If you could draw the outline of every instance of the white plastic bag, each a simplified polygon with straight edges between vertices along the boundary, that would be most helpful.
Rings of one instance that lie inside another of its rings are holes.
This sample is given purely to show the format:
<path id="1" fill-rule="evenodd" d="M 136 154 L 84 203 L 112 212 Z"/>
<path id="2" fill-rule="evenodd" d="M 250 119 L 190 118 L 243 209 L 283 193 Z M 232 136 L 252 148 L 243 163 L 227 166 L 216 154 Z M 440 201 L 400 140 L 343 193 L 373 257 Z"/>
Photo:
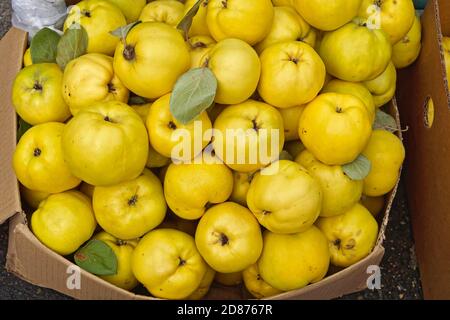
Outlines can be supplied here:
<path id="1" fill-rule="evenodd" d="M 12 16 L 12 25 L 29 33 L 31 39 L 41 28 L 48 27 L 54 29 L 61 29 L 65 18 L 67 14 L 67 7 L 64 0 L 12 0 L 12 7 L 13 11 Z"/>

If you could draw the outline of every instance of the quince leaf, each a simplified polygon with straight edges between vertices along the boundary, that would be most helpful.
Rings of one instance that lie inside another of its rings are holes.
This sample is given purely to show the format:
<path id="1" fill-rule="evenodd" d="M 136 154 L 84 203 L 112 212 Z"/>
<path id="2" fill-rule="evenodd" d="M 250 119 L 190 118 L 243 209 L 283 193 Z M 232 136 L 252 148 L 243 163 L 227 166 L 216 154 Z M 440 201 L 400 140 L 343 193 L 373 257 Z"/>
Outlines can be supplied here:
<path id="1" fill-rule="evenodd" d="M 117 258 L 115 254 L 111 248 L 105 242 L 98 240 L 91 240 L 83 247 L 76 252 L 74 256 L 75 263 L 80 267 L 85 270 L 93 274 L 98 275 L 113 275 L 117 273 L 117 267 L 118 263 Z"/>
<path id="2" fill-rule="evenodd" d="M 170 110 L 175 119 L 181 123 L 186 124 L 196 119 L 199 115 L 213 104 L 217 89 L 217 80 L 211 70 L 205 67 L 192 69 L 181 76 L 176 83 L 170 99 Z"/>
<path id="3" fill-rule="evenodd" d="M 128 99 L 128 104 L 131 105 L 141 105 L 149 103 L 150 102 L 146 99 L 142 97 L 138 96 L 130 96 L 129 101 Z"/>
<path id="4" fill-rule="evenodd" d="M 57 49 L 56 62 L 63 70 L 69 62 L 74 59 L 85 54 L 87 50 L 88 42 L 88 35 L 85 29 L 81 25 L 77 24 L 73 24 L 64 34 L 61 38 L 58 44 Z"/>
<path id="5" fill-rule="evenodd" d="M 110 34 L 121 39 L 121 40 L 125 45 L 125 41 L 127 36 L 131 29 L 142 22 L 143 21 L 137 21 L 124 26 L 120 27 L 115 30 L 110 32 Z"/>
<path id="6" fill-rule="evenodd" d="M 29 130 L 32 126 L 19 117 L 18 118 L 17 138 L 17 141 L 19 141 L 22 136 L 23 136 L 25 132 Z"/>
<path id="7" fill-rule="evenodd" d="M 181 30 L 184 34 L 185 40 L 188 40 L 188 32 L 192 25 L 193 19 L 197 13 L 203 1 L 204 0 L 198 0 L 186 14 L 177 25 L 177 29 Z"/>
<path id="8" fill-rule="evenodd" d="M 392 116 L 380 110 L 377 110 L 376 114 L 375 123 L 374 121 L 373 129 L 383 129 L 392 132 L 398 131 L 398 129 L 396 121 Z"/>
<path id="9" fill-rule="evenodd" d="M 350 179 L 358 181 L 361 180 L 365 179 L 369 174 L 371 170 L 371 163 L 369 159 L 363 155 L 361 154 L 360 156 L 351 163 L 343 165 L 342 168 L 344 172 Z"/>
<path id="10" fill-rule="evenodd" d="M 287 160 L 294 161 L 294 158 L 293 157 L 288 151 L 284 150 L 282 151 L 281 152 L 279 156 L 279 160 Z"/>
<path id="11" fill-rule="evenodd" d="M 30 45 L 31 55 L 32 61 L 34 64 L 43 63 L 56 63 L 57 47 L 61 37 L 58 33 L 48 28 L 44 28 L 37 32 L 33 38 Z"/>

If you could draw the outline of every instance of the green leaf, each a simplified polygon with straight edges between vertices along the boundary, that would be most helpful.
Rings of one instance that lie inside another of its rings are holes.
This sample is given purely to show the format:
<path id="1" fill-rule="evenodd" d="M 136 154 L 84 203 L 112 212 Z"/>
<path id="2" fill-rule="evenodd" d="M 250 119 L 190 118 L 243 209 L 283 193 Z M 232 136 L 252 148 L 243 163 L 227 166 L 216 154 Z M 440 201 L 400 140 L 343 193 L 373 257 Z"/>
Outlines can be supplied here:
<path id="1" fill-rule="evenodd" d="M 74 256 L 75 263 L 83 269 L 93 274 L 98 275 L 113 275 L 117 273 L 117 267 L 118 263 L 117 258 L 115 254 L 111 248 L 105 242 L 98 240 L 91 240 L 83 247 L 76 252 Z"/>
<path id="2" fill-rule="evenodd" d="M 129 101 L 128 99 L 128 104 L 131 105 L 141 105 L 149 103 L 148 100 L 142 97 L 138 96 L 130 96 Z"/>
<path id="3" fill-rule="evenodd" d="M 83 27 L 77 24 L 73 24 L 70 28 L 66 30 L 65 34 L 61 38 L 57 48 L 57 52 L 56 61 L 63 70 L 67 64 L 72 60 L 76 58 L 85 54 L 87 50 L 88 42 L 88 37 L 87 33 Z"/>
<path id="4" fill-rule="evenodd" d="M 284 150 L 280 152 L 279 160 L 287 160 L 294 161 L 294 158 L 293 157 L 288 151 Z"/>
<path id="5" fill-rule="evenodd" d="M 351 163 L 342 166 L 342 168 L 344 172 L 350 179 L 359 181 L 365 179 L 369 174 L 371 170 L 371 164 L 370 160 L 363 155 L 361 154 L 356 160 Z"/>
<path id="6" fill-rule="evenodd" d="M 185 40 L 188 40 L 188 33 L 192 25 L 193 19 L 197 13 L 203 1 L 204 0 L 198 0 L 186 14 L 178 24 L 176 28 L 180 30 L 184 33 Z"/>
<path id="7" fill-rule="evenodd" d="M 383 129 L 392 132 L 394 132 L 398 130 L 397 124 L 395 119 L 390 115 L 380 110 L 377 110 L 376 115 L 375 121 L 373 127 L 373 129 Z"/>
<path id="8" fill-rule="evenodd" d="M 56 63 L 57 47 L 61 37 L 58 33 L 48 28 L 42 28 L 33 38 L 30 46 L 32 61 L 34 64 L 41 63 Z"/>
<path id="9" fill-rule="evenodd" d="M 137 21 L 124 26 L 120 27 L 115 30 L 110 32 L 110 34 L 117 37 L 121 39 L 122 42 L 125 43 L 125 40 L 127 36 L 131 29 L 142 22 L 143 21 Z"/>
<path id="10" fill-rule="evenodd" d="M 18 122 L 17 137 L 17 141 L 21 140 L 20 139 L 26 131 L 28 131 L 32 126 L 19 117 L 18 118 Z"/>
<path id="11" fill-rule="evenodd" d="M 217 89 L 217 80 L 211 70 L 205 67 L 203 68 L 196 68 L 189 71 L 182 75 L 175 84 L 170 101 L 170 108 L 171 112 L 177 121 L 186 124 L 192 121 L 200 115 L 204 111 L 213 104 Z"/>

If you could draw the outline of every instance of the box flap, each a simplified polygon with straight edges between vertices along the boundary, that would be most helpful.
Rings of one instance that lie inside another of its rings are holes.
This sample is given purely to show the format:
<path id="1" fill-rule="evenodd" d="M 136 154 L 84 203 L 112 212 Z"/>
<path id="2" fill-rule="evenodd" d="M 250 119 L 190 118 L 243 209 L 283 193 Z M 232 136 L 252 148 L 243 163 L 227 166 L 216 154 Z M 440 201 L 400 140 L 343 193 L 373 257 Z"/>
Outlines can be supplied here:
<path id="1" fill-rule="evenodd" d="M 268 300 L 276 299 L 293 300 L 318 300 L 331 299 L 344 296 L 345 295 L 367 289 L 367 281 L 372 273 L 368 272 L 368 266 L 379 266 L 385 251 L 382 246 L 377 246 L 369 256 L 357 263 L 337 273 L 322 280 L 318 283 L 309 285 L 300 291 L 302 292 L 294 291 L 285 293 L 269 299 Z"/>
<path id="2" fill-rule="evenodd" d="M 22 60 L 21 58 L 26 47 L 27 37 L 26 33 L 13 27 L 0 41 L 0 107 L 0 128 L 2 128 L 2 136 L 0 142 L 0 224 L 16 213 L 21 211 L 21 207 L 17 180 L 12 168 L 12 156 L 15 149 L 17 121 L 15 110 L 12 105 L 11 98 L 11 93 L 12 83 L 17 73 L 22 68 Z"/>
<path id="3" fill-rule="evenodd" d="M 81 269 L 79 275 L 80 276 L 79 287 L 67 285 L 76 282 L 72 282 L 70 277 L 75 272 L 69 268 L 74 266 L 70 261 L 42 245 L 29 229 L 22 216 L 18 213 L 10 222 L 10 227 L 9 244 L 6 267 L 8 271 L 12 272 L 22 279 L 35 285 L 53 289 L 72 297 L 79 299 L 108 299 L 121 300 L 148 299 L 151 297 L 138 296 L 117 287 Z"/>
<path id="4" fill-rule="evenodd" d="M 36 285 L 53 289 L 78 299 L 124 299 L 128 300 L 143 299 L 155 299 L 148 296 L 136 295 L 116 287 L 81 269 L 80 278 L 80 289 L 70 289 L 67 285 L 71 272 L 69 268 L 73 265 L 70 261 L 47 248 L 40 243 L 32 233 L 24 222 L 24 218 L 19 214 L 10 221 L 10 241 L 7 260 L 7 269 L 26 281 Z M 367 268 L 372 265 L 378 266 L 384 254 L 384 248 L 378 244 L 370 255 L 356 264 L 330 276 L 319 282 L 302 289 L 293 291 L 274 297 L 272 299 L 300 299 L 304 300 L 319 299 L 330 299 L 365 289 L 370 273 L 367 273 Z M 214 286 L 206 298 L 211 299 L 247 299 L 251 297 L 238 287 L 231 289 Z"/>
<path id="5" fill-rule="evenodd" d="M 399 78 L 397 95 L 402 122 L 410 128 L 405 134 L 407 150 L 407 165 L 406 186 L 414 233 L 416 251 L 420 270 L 424 295 L 428 299 L 450 299 L 450 232 L 450 201 L 448 194 L 450 187 L 450 142 L 448 138 L 450 133 L 450 113 L 449 102 L 443 57 L 442 44 L 441 22 L 448 25 L 442 25 L 443 29 L 450 31 L 450 1 L 446 0 L 440 1 L 430 0 L 422 17 L 423 32 L 422 51 L 417 61 L 411 66 L 399 72 Z M 431 107 L 426 105 L 430 97 L 434 103 L 434 121 L 430 121 L 431 115 L 428 111 Z"/>

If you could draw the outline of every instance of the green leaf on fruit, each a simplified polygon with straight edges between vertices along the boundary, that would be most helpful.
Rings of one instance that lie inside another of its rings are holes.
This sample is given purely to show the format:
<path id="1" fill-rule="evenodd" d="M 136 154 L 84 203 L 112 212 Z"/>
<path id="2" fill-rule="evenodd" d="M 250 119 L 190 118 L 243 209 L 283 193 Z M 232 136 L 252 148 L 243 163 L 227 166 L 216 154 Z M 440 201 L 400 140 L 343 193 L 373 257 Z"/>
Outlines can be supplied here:
<path id="1" fill-rule="evenodd" d="M 57 52 L 56 61 L 61 68 L 64 69 L 68 63 L 72 60 L 77 58 L 82 55 L 86 54 L 87 50 L 88 42 L 88 36 L 86 30 L 82 26 L 78 24 L 74 24 L 68 29 L 66 31 L 59 41 L 57 48 Z"/>
<path id="2" fill-rule="evenodd" d="M 17 141 L 19 141 L 21 137 L 25 134 L 25 132 L 29 130 L 32 126 L 19 117 L 18 118 L 17 138 Z"/>
<path id="3" fill-rule="evenodd" d="M 129 101 L 128 99 L 128 104 L 131 105 L 143 105 L 149 103 L 147 99 L 144 98 L 139 96 L 130 96 Z"/>
<path id="4" fill-rule="evenodd" d="M 294 161 L 294 158 L 293 157 L 288 151 L 284 150 L 280 152 L 279 160 L 287 160 Z"/>
<path id="5" fill-rule="evenodd" d="M 188 34 L 190 29 L 192 25 L 193 19 L 197 13 L 203 1 L 204 0 L 198 0 L 186 14 L 178 24 L 176 28 L 180 30 L 184 33 L 185 40 L 188 40 Z"/>
<path id="6" fill-rule="evenodd" d="M 181 76 L 176 83 L 170 99 L 170 111 L 176 120 L 184 124 L 189 123 L 195 119 L 204 111 L 212 105 L 214 101 L 217 89 L 217 80 L 211 70 L 205 67 L 190 70 Z"/>
<path id="7" fill-rule="evenodd" d="M 31 57 L 33 64 L 44 63 L 55 63 L 57 54 L 57 47 L 61 37 L 58 33 L 48 28 L 44 28 L 37 32 L 33 38 L 30 45 Z"/>
<path id="8" fill-rule="evenodd" d="M 362 154 L 358 156 L 358 158 L 351 163 L 342 166 L 342 168 L 344 172 L 349 178 L 353 180 L 358 181 L 365 179 L 369 174 L 371 170 L 371 163 L 369 159 L 363 155 Z"/>
<path id="9" fill-rule="evenodd" d="M 115 30 L 110 32 L 110 34 L 121 39 L 121 40 L 125 45 L 125 41 L 128 34 L 131 30 L 133 28 L 137 25 L 141 23 L 143 21 L 137 21 L 124 26 L 120 27 Z"/>
<path id="10" fill-rule="evenodd" d="M 383 129 L 391 132 L 395 132 L 399 130 L 398 129 L 396 121 L 392 116 L 380 110 L 377 110 L 376 115 L 375 121 L 373 127 L 373 129 Z"/>
<path id="11" fill-rule="evenodd" d="M 91 240 L 83 247 L 76 252 L 74 256 L 75 263 L 80 267 L 85 270 L 93 274 L 98 275 L 113 275 L 117 273 L 118 263 L 117 258 L 115 254 L 111 248 L 105 242 L 98 240 Z"/>

